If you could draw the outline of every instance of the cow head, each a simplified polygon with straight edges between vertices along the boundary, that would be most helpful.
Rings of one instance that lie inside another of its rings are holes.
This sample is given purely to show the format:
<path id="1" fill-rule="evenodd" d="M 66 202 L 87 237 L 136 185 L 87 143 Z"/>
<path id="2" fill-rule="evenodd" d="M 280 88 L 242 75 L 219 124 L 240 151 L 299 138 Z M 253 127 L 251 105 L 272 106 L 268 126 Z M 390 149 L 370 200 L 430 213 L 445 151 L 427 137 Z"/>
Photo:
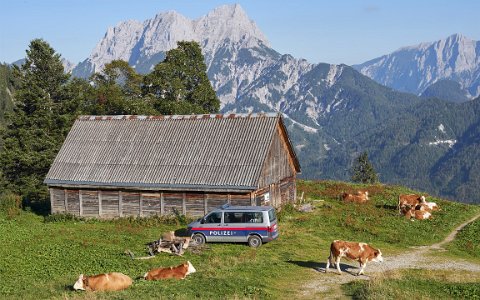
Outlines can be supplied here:
<path id="1" fill-rule="evenodd" d="M 383 257 L 381 252 L 380 249 L 378 249 L 374 251 L 374 259 L 373 257 L 372 261 L 377 262 L 383 262 Z"/>
<path id="2" fill-rule="evenodd" d="M 188 275 L 192 273 L 196 272 L 196 270 L 193 266 L 190 261 L 187 261 L 186 265 L 188 266 L 187 272 L 186 275 Z"/>
<path id="3" fill-rule="evenodd" d="M 74 289 L 77 290 L 85 290 L 86 283 L 85 285 L 86 277 L 82 274 L 81 274 L 78 279 L 73 286 Z"/>
<path id="4" fill-rule="evenodd" d="M 426 200 L 425 196 L 422 195 L 420 198 L 420 203 L 426 203 Z"/>

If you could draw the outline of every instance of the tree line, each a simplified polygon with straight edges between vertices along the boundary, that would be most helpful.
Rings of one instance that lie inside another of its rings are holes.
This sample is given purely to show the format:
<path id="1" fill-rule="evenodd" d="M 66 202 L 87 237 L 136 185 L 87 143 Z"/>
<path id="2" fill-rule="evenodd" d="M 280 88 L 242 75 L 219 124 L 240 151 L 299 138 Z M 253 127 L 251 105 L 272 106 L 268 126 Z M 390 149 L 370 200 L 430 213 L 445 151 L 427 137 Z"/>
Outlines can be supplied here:
<path id="1" fill-rule="evenodd" d="M 164 61 L 157 64 L 152 72 L 146 76 L 138 74 L 126 61 L 116 60 L 106 65 L 103 71 L 92 75 L 88 80 L 72 77 L 64 72 L 61 57 L 47 42 L 41 39 L 35 39 L 30 43 L 26 53 L 26 59 L 23 65 L 10 68 L 2 65 L 2 72 L 11 72 L 3 78 L 8 78 L 8 91 L 13 91 L 13 108 L 5 116 L 4 125 L 0 132 L 0 188 L 4 194 L 9 193 L 20 195 L 28 205 L 42 207 L 48 210 L 48 191 L 43 181 L 52 163 L 75 119 L 80 115 L 117 115 L 121 114 L 144 115 L 199 114 L 218 113 L 220 103 L 207 77 L 206 68 L 200 47 L 197 42 L 183 41 L 178 43 L 177 48 L 168 51 Z"/>

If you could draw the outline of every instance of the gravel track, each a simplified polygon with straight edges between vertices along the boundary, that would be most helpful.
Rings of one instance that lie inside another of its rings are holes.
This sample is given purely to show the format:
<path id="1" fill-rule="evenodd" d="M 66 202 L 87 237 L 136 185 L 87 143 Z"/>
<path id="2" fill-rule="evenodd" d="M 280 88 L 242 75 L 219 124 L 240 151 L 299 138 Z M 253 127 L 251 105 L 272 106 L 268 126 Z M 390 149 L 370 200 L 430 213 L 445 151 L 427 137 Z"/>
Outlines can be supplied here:
<path id="1" fill-rule="evenodd" d="M 336 269 L 331 267 L 329 273 L 325 273 L 325 263 L 320 263 L 319 266 L 313 269 L 317 272 L 314 279 L 306 283 L 302 288 L 301 296 L 307 297 L 311 297 L 320 292 L 325 292 L 337 288 L 341 285 L 356 280 L 369 280 L 371 277 L 380 276 L 384 273 L 391 271 L 411 268 L 435 270 L 452 270 L 476 272 L 480 272 L 480 264 L 470 262 L 460 259 L 454 259 L 435 256 L 436 253 L 447 251 L 442 247 L 454 240 L 457 233 L 468 224 L 480 218 L 479 214 L 457 227 L 442 241 L 433 245 L 417 247 L 412 247 L 410 251 L 397 255 L 384 257 L 384 263 L 369 263 L 366 267 L 364 272 L 368 275 L 354 276 L 358 271 L 358 263 L 353 261 L 353 266 L 341 263 L 340 265 L 341 269 L 345 273 L 342 275 L 338 275 Z"/>

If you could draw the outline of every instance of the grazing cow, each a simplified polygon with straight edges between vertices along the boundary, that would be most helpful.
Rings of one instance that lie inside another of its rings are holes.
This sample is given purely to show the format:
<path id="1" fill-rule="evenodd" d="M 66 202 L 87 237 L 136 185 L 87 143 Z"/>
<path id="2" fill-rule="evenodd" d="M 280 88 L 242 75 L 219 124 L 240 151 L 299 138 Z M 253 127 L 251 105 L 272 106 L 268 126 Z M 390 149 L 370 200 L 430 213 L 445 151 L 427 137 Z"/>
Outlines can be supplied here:
<path id="1" fill-rule="evenodd" d="M 146 273 L 145 272 L 144 279 L 147 280 L 158 280 L 171 278 L 180 279 L 185 279 L 186 276 L 192 273 L 196 272 L 196 270 L 188 260 L 187 262 L 175 267 L 159 268 L 153 269 Z"/>
<path id="2" fill-rule="evenodd" d="M 422 195 L 422 196 L 414 194 L 400 194 L 398 198 L 398 205 L 397 207 L 400 214 L 402 213 L 402 209 L 404 209 L 407 205 L 411 207 L 414 207 L 419 204 L 424 203 L 426 202 L 425 198 L 426 197 Z"/>
<path id="3" fill-rule="evenodd" d="M 326 265 L 325 272 L 327 272 L 331 264 L 336 264 L 337 269 L 339 274 L 343 274 L 340 268 L 340 261 L 341 257 L 346 257 L 353 260 L 357 260 L 360 265 L 360 270 L 357 275 L 360 275 L 364 273 L 364 269 L 368 261 L 383 262 L 383 259 L 381 251 L 372 247 L 366 243 L 350 242 L 340 240 L 336 240 L 331 243 L 330 250 L 330 255 Z"/>
<path id="4" fill-rule="evenodd" d="M 342 194 L 342 197 L 343 201 L 348 202 L 361 203 L 365 203 L 369 200 L 368 195 L 368 191 L 363 192 L 359 191 L 358 190 L 357 194 L 352 194 L 346 193 Z"/>
<path id="5" fill-rule="evenodd" d="M 128 276 L 121 273 L 113 272 L 112 273 L 95 275 L 93 276 L 84 276 L 82 273 L 79 278 L 73 287 L 75 290 L 98 291 L 116 291 L 125 289 L 129 287 L 132 283 L 132 279 Z"/>

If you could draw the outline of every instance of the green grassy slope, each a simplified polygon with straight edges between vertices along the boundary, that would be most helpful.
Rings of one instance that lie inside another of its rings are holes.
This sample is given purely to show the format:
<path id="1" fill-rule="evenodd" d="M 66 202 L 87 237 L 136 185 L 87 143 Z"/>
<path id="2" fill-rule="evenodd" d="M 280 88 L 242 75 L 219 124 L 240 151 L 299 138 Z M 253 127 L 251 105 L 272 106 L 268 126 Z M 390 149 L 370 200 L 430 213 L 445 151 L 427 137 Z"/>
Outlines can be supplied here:
<path id="1" fill-rule="evenodd" d="M 157 239 L 164 231 L 182 229 L 182 225 L 127 220 L 107 221 L 71 221 L 46 223 L 43 218 L 27 212 L 11 217 L 1 214 L 0 219 L 0 298 L 44 299 L 74 298 L 87 299 L 128 298 L 136 299 L 153 298 L 203 298 L 207 299 L 230 298 L 293 298 L 302 284 L 317 274 L 311 270 L 323 265 L 328 255 L 329 245 L 334 238 L 368 242 L 381 249 L 385 257 L 411 246 L 429 244 L 440 241 L 456 226 L 480 211 L 480 207 L 434 199 L 428 199 L 438 203 L 443 210 L 435 213 L 435 219 L 412 222 L 397 215 L 396 200 L 398 193 L 412 192 L 396 186 L 365 186 L 327 181 L 318 182 L 300 181 L 298 187 L 299 196 L 304 191 L 306 199 L 317 208 L 311 213 L 299 213 L 288 207 L 279 214 L 281 235 L 278 240 L 264 245 L 256 250 L 242 244 L 211 244 L 198 255 L 187 251 L 183 257 L 162 254 L 151 260 L 132 260 L 123 253 L 128 248 L 138 255 L 145 253 L 144 244 Z M 134 278 L 154 267 L 177 265 L 186 260 L 190 260 L 198 271 L 182 281 L 146 282 L 138 279 L 130 289 L 120 292 L 91 294 L 72 291 L 71 287 L 80 273 L 91 274 L 115 271 L 124 273 Z M 372 197 L 370 203 L 363 205 L 341 203 L 338 199 L 339 193 L 353 191 L 366 188 Z M 460 250 L 453 255 L 464 256 Z"/>

